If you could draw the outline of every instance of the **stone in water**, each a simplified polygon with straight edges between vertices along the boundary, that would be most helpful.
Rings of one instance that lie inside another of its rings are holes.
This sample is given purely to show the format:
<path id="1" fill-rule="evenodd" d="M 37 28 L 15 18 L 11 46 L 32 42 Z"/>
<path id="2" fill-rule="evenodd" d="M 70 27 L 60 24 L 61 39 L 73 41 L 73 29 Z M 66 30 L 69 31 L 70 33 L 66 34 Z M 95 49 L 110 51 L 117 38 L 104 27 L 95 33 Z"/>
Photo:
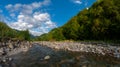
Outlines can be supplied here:
<path id="1" fill-rule="evenodd" d="M 50 59 L 50 58 L 49 54 L 48 56 L 45 56 L 44 59 L 46 60 Z"/>

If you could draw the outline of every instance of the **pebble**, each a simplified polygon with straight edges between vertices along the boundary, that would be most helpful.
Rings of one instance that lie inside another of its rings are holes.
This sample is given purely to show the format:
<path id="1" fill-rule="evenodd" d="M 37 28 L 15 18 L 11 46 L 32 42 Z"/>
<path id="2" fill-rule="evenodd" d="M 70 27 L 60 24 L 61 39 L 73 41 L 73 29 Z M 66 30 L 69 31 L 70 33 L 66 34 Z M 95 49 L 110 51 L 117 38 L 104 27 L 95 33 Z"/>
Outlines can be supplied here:
<path id="1" fill-rule="evenodd" d="M 5 59 L 2 60 L 5 64 L 6 60 Z"/>
<path id="2" fill-rule="evenodd" d="M 46 60 L 50 59 L 50 56 L 48 55 L 44 57 L 44 60 Z"/>
<path id="3" fill-rule="evenodd" d="M 13 58 L 8 58 L 9 61 L 13 60 L 11 59 Z"/>

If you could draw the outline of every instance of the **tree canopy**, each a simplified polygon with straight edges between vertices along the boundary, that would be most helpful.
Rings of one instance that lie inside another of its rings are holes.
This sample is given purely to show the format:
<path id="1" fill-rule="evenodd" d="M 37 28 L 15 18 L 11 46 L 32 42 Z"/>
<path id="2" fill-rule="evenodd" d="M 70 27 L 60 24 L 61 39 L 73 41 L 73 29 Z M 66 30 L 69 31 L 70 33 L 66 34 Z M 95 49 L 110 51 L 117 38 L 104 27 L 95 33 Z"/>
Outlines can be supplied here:
<path id="1" fill-rule="evenodd" d="M 120 0 L 97 0 L 89 9 L 85 9 L 77 14 L 77 15 L 72 18 L 64 25 L 58 28 L 52 30 L 48 33 L 40 36 L 40 40 L 120 40 Z"/>
<path id="2" fill-rule="evenodd" d="M 8 26 L 6 26 L 8 25 L 2 22 L 0 22 L 0 37 L 1 39 L 10 38 L 15 38 L 21 40 L 30 40 L 30 35 L 28 30 L 23 31 L 19 31 L 14 29 L 12 29 Z"/>

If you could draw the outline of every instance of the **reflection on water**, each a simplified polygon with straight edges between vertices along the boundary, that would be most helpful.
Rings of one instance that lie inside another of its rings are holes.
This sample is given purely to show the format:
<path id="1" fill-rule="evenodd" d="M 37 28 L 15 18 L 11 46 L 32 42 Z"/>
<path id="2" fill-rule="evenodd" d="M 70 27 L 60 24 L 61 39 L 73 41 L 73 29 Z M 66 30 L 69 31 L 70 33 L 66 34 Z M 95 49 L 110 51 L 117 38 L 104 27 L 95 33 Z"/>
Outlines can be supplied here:
<path id="1" fill-rule="evenodd" d="M 38 46 L 40 45 L 36 45 L 31 48 L 30 49 L 28 52 L 24 53 L 20 53 L 16 55 L 12 56 L 10 56 L 14 58 L 14 61 L 13 61 L 16 65 L 16 67 L 120 67 L 120 59 L 119 59 L 112 57 L 108 56 L 104 56 L 97 54 L 90 53 L 76 52 L 72 52 L 60 50 L 58 51 L 59 50 L 54 50 L 48 47 Z M 48 57 L 49 55 L 49 58 L 47 59 L 45 59 L 46 55 Z"/>

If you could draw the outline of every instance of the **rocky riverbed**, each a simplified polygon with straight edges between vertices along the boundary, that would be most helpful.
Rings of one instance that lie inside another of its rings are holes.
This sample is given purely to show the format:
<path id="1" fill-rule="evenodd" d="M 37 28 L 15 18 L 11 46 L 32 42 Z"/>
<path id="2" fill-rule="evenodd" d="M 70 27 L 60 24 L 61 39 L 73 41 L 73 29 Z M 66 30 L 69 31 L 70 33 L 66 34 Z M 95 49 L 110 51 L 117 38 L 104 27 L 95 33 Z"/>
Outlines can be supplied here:
<path id="1" fill-rule="evenodd" d="M 37 42 L 19 41 L 12 42 L 6 41 L 8 42 L 0 42 L 0 67 L 108 67 L 106 66 L 113 67 L 119 67 L 120 65 L 120 47 L 118 46 L 111 46 L 108 44 L 104 43 L 100 42 L 102 43 L 79 42 L 51 42 L 43 41 Z"/>
<path id="2" fill-rule="evenodd" d="M 0 42 L 0 67 L 16 67 L 13 61 L 13 59 L 15 58 L 11 57 L 10 56 L 18 54 L 22 52 L 24 52 L 28 51 L 30 47 L 32 47 L 31 43 L 28 41 L 18 41 L 20 40 L 15 41 L 7 40 L 9 41 L 4 41 Z"/>
<path id="3" fill-rule="evenodd" d="M 102 42 L 97 43 L 99 42 L 49 42 L 43 41 L 41 42 L 35 42 L 38 44 L 49 47 L 54 49 L 58 50 L 62 49 L 61 50 L 73 51 L 74 52 L 85 52 L 90 53 L 88 52 L 92 53 L 90 52 L 103 55 L 107 55 L 112 56 L 118 58 L 120 58 L 120 46 L 111 46 L 111 44 L 109 44 Z"/>

